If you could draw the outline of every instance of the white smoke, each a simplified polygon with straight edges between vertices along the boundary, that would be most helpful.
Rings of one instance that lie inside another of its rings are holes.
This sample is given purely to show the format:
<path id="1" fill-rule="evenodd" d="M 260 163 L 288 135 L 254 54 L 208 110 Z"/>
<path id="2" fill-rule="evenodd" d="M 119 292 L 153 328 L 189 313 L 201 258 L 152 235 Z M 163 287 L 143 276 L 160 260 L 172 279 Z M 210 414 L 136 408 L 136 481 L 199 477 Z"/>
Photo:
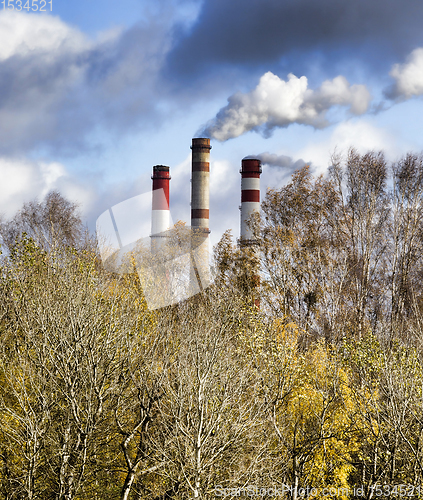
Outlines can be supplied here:
<path id="1" fill-rule="evenodd" d="M 293 170 L 297 170 L 303 167 L 307 164 L 303 159 L 294 160 L 292 157 L 284 155 L 279 155 L 267 152 L 264 152 L 250 157 L 260 159 L 263 165 L 267 165 L 273 167 L 279 167 L 284 169 Z"/>
<path id="2" fill-rule="evenodd" d="M 410 53 L 405 63 L 401 64 L 395 64 L 392 68 L 390 74 L 395 80 L 394 89 L 386 93 L 392 97 L 402 97 L 406 99 L 423 94 L 423 48 L 418 48 Z"/>
<path id="3" fill-rule="evenodd" d="M 308 89 L 308 79 L 304 76 L 299 78 L 292 74 L 288 74 L 288 80 L 284 81 L 271 72 L 266 72 L 260 79 L 259 83 L 255 89 L 248 93 L 236 93 L 228 98 L 228 104 L 218 112 L 217 116 L 207 124 L 201 133 L 206 137 L 212 137 L 220 141 L 225 141 L 231 138 L 237 137 L 251 130 L 256 130 L 267 136 L 276 128 L 288 126 L 293 123 L 306 124 L 318 128 L 322 128 L 328 125 L 326 114 L 328 110 L 334 106 L 347 106 L 351 113 L 359 115 L 367 111 L 371 97 L 367 88 L 363 85 L 350 85 L 343 75 L 324 82 L 319 89 L 314 90 Z"/>

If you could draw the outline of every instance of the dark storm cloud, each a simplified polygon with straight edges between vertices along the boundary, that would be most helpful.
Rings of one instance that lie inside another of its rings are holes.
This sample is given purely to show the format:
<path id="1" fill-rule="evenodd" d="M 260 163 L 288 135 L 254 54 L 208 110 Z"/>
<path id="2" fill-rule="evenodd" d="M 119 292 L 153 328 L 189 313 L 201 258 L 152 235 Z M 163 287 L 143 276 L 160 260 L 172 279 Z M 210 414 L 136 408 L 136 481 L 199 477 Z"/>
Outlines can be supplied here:
<path id="1" fill-rule="evenodd" d="M 390 54 L 389 65 L 423 42 L 421 23 L 423 16 L 423 2 L 416 0 L 315 0 L 226 0 L 206 0 L 197 22 L 190 32 L 184 35 L 179 32 L 180 40 L 168 57 L 168 62 L 172 72 L 184 81 L 195 76 L 205 76 L 212 69 L 223 65 L 254 66 L 262 67 L 280 61 L 282 57 L 301 58 L 304 53 L 328 49 L 340 56 L 344 49 L 351 59 L 351 51 L 363 50 L 366 58 L 378 59 L 382 53 Z"/>

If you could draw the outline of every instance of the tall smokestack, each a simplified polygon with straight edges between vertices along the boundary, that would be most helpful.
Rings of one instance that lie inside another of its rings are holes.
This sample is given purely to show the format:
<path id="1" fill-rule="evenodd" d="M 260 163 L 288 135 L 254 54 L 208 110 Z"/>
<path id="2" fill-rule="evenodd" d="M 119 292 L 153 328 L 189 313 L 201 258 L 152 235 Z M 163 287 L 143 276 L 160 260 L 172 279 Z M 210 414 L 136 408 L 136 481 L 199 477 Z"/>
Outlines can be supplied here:
<path id="1" fill-rule="evenodd" d="M 210 157 L 210 151 L 211 147 L 209 138 L 193 138 L 191 147 L 192 151 L 192 169 L 191 192 L 191 227 L 195 229 L 201 229 L 207 232 L 209 231 L 209 187 Z"/>
<path id="2" fill-rule="evenodd" d="M 160 240 L 164 235 L 162 233 L 169 229 L 170 220 L 169 213 L 169 198 L 170 170 L 169 166 L 157 165 L 153 167 L 152 184 L 152 213 L 151 228 L 152 246 L 160 244 Z"/>
<path id="3" fill-rule="evenodd" d="M 191 259 L 192 263 L 191 280 L 191 289 L 194 290 L 198 288 L 200 290 L 208 286 L 210 280 L 209 265 L 209 254 L 208 250 L 209 240 L 209 187 L 210 165 L 210 153 L 211 147 L 209 138 L 193 138 L 191 147 L 192 151 L 191 205 L 191 226 L 192 230 L 191 243 Z"/>
<path id="4" fill-rule="evenodd" d="M 255 213 L 260 213 L 260 176 L 262 172 L 261 161 L 258 159 L 242 159 L 241 178 L 241 222 L 240 243 L 246 245 L 255 243 L 252 230 L 248 227 L 247 220 Z"/>
<path id="5" fill-rule="evenodd" d="M 254 238 L 253 231 L 249 226 L 248 222 L 252 215 L 260 212 L 260 176 L 262 172 L 261 161 L 258 159 L 242 159 L 241 178 L 241 219 L 240 246 L 243 250 L 244 257 L 250 261 L 250 266 L 247 266 L 246 271 L 247 275 L 245 276 L 249 291 L 248 294 L 256 307 L 260 309 L 260 302 L 259 289 L 260 285 L 259 264 L 259 252 L 258 241 Z"/>

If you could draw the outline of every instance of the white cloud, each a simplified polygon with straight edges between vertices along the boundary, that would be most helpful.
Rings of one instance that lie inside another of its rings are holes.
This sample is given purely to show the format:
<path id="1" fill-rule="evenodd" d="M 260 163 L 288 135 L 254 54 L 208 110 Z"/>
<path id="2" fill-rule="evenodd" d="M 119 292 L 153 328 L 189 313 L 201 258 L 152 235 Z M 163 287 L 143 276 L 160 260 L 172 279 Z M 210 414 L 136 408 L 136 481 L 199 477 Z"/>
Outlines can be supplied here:
<path id="1" fill-rule="evenodd" d="M 89 49 L 91 45 L 87 38 L 79 31 L 68 26 L 57 17 L 30 13 L 21 13 L 11 10 L 4 10 L 0 12 L 0 62 L 17 55 L 28 57 L 34 56 L 38 53 L 46 53 L 50 54 L 68 52 L 77 53 Z"/>
<path id="2" fill-rule="evenodd" d="M 230 192 L 232 187 L 240 184 L 240 179 L 239 168 L 235 168 L 229 161 L 223 160 L 217 160 L 212 162 L 210 169 L 210 196 L 215 200 L 224 200 Z"/>
<path id="3" fill-rule="evenodd" d="M 293 123 L 307 124 L 320 129 L 328 125 L 326 114 L 328 110 L 335 106 L 345 106 L 354 114 L 362 114 L 367 111 L 371 97 L 369 92 L 364 85 L 350 85 L 343 76 L 339 76 L 334 79 L 323 82 L 320 88 L 314 90 L 308 89 L 308 79 L 304 76 L 299 78 L 292 74 L 288 75 L 288 80 L 284 81 L 269 71 L 261 77 L 258 85 L 254 90 L 247 94 L 237 93 L 228 98 L 228 105 L 220 110 L 216 117 L 207 125 L 202 134 L 223 141 L 239 136 L 251 130 L 261 131 L 268 136 L 274 128 L 285 127 Z"/>
<path id="4" fill-rule="evenodd" d="M 336 126 L 330 136 L 323 140 L 320 136 L 317 142 L 311 143 L 296 153 L 295 157 L 305 158 L 310 160 L 317 173 L 324 173 L 330 164 L 330 157 L 336 151 L 344 153 L 351 147 L 355 147 L 359 153 L 363 154 L 371 150 L 377 151 L 382 150 L 388 159 L 394 160 L 401 155 L 402 150 L 395 137 L 385 129 L 378 128 L 369 121 L 363 120 L 357 121 L 347 121 Z"/>
<path id="5" fill-rule="evenodd" d="M 53 139 L 59 130 L 67 128 L 66 121 L 58 118 L 58 110 L 73 88 L 82 81 L 87 65 L 86 58 L 93 45 L 81 32 L 68 26 L 56 17 L 48 15 L 40 15 L 3 10 L 0 14 L 0 134 L 2 138 L 1 150 L 6 151 L 21 151 L 40 141 Z"/>
<path id="6" fill-rule="evenodd" d="M 50 190 L 59 190 L 64 196 L 73 201 L 79 202 L 83 211 L 90 209 L 94 197 L 92 190 L 84 186 L 79 182 L 70 176 L 62 164 L 55 162 L 39 162 L 18 158 L 3 158 L 0 158 L 0 177 L 2 181 L 0 185 L 0 213 L 8 218 L 12 216 L 21 208 L 23 203 L 30 201 L 36 198 L 41 201 Z"/>
<path id="7" fill-rule="evenodd" d="M 78 152 L 89 144 L 89 133 L 102 127 L 119 132 L 140 123 L 148 123 L 151 127 L 154 117 L 161 115 L 157 104 L 163 97 L 158 76 L 171 42 L 168 32 L 171 21 L 161 22 L 156 17 L 147 23 L 135 25 L 127 30 L 115 29 L 99 34 L 96 39 L 91 39 L 79 30 L 68 25 L 55 16 L 23 13 L 5 10 L 0 12 L 0 137 L 0 154 L 12 155 L 33 149 L 41 144 Z"/>
<path id="8" fill-rule="evenodd" d="M 409 55 L 405 63 L 401 64 L 395 64 L 392 68 L 390 74 L 394 79 L 395 83 L 393 91 L 389 92 L 395 97 L 399 97 L 410 98 L 414 96 L 418 96 L 423 94 L 423 48 L 417 48 Z"/>

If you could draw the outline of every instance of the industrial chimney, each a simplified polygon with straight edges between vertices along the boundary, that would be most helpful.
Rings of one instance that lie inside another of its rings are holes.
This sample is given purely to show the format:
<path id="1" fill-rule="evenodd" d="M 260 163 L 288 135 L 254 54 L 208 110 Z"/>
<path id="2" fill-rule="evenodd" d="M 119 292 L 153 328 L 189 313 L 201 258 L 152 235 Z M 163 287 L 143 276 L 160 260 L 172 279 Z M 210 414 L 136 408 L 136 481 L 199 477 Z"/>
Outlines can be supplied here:
<path id="1" fill-rule="evenodd" d="M 170 169 L 168 166 L 160 165 L 153 166 L 152 185 L 152 209 L 151 232 L 151 245 L 157 249 L 160 245 L 160 238 L 162 238 L 166 235 L 159 233 L 163 233 L 169 229 L 170 220 L 169 213 L 169 199 Z"/>
<path id="2" fill-rule="evenodd" d="M 192 151 L 191 203 L 191 226 L 192 230 L 191 241 L 191 259 L 192 263 L 191 280 L 191 289 L 195 290 L 198 286 L 200 290 L 208 286 L 210 280 L 208 247 L 209 243 L 209 186 L 210 164 L 210 153 L 211 147 L 209 138 L 193 138 L 191 147 Z"/>
<path id="3" fill-rule="evenodd" d="M 241 220 L 240 243 L 242 245 L 250 245 L 255 243 L 252 231 L 247 222 L 252 215 L 252 214 L 260 212 L 260 176 L 262 172 L 261 161 L 258 159 L 242 159 L 242 167 L 240 171 L 241 175 Z"/>
<path id="4" fill-rule="evenodd" d="M 249 261 L 249 265 L 245 269 L 246 273 L 245 280 L 247 287 L 247 293 L 255 306 L 260 309 L 260 302 L 259 289 L 260 285 L 259 264 L 259 248 L 258 241 L 254 238 L 253 231 L 249 226 L 249 220 L 253 214 L 260 212 L 260 176 L 262 172 L 261 161 L 257 159 L 246 158 L 242 160 L 241 177 L 241 227 L 239 244 L 243 252 L 243 258 Z"/>
<path id="5" fill-rule="evenodd" d="M 209 233 L 209 187 L 210 157 L 210 151 L 211 147 L 209 138 L 193 138 L 191 147 L 192 151 L 192 168 L 191 191 L 191 227 L 194 229 L 200 229 Z"/>

